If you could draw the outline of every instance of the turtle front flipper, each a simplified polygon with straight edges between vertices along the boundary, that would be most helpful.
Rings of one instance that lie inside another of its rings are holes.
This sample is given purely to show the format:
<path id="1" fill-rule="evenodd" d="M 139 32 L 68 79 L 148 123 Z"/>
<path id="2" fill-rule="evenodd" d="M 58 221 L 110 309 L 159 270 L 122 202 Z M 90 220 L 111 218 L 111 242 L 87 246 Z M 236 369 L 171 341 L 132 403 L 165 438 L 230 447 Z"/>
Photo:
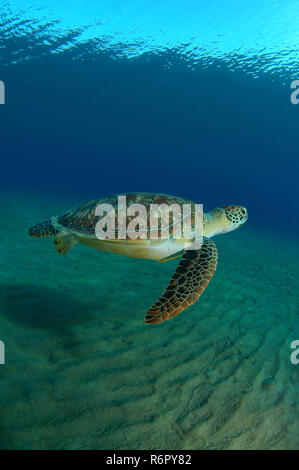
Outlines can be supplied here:
<path id="1" fill-rule="evenodd" d="M 200 250 L 186 250 L 183 255 L 171 280 L 163 293 L 153 306 L 148 310 L 144 321 L 149 324 L 153 324 L 165 321 L 178 314 L 191 305 L 196 302 L 205 289 L 212 278 L 215 272 L 217 264 L 217 247 L 211 239 L 204 237 L 202 246 Z"/>

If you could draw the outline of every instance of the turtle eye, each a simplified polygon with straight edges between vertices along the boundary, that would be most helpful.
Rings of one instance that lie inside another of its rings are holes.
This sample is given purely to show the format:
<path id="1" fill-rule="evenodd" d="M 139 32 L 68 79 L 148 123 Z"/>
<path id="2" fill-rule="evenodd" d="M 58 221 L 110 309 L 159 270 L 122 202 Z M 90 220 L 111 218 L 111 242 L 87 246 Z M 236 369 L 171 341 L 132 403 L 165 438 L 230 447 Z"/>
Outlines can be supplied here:
<path id="1" fill-rule="evenodd" d="M 247 211 L 244 207 L 243 209 L 242 207 L 241 212 L 243 216 L 243 218 L 247 218 Z"/>

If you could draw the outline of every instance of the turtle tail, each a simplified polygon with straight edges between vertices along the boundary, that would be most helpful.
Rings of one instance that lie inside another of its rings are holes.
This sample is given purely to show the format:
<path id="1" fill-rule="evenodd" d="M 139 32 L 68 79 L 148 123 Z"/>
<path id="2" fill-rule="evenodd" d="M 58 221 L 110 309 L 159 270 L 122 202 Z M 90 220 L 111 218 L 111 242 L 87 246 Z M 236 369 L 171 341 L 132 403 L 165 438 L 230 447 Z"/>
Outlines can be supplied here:
<path id="1" fill-rule="evenodd" d="M 55 237 L 59 232 L 55 228 L 49 219 L 48 221 L 35 225 L 29 229 L 29 234 L 30 236 L 39 238 L 40 237 L 46 237 L 44 236 L 51 237 Z"/>

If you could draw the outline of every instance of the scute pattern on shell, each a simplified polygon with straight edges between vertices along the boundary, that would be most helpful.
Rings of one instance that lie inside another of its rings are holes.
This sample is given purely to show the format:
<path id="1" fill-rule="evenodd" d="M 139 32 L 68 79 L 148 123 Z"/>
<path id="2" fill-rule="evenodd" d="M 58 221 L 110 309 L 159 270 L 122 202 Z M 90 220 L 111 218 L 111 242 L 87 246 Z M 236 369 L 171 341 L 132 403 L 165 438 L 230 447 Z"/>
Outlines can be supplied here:
<path id="1" fill-rule="evenodd" d="M 148 216 L 147 225 L 149 228 L 150 224 L 150 204 L 165 204 L 169 206 L 173 204 L 190 204 L 194 205 L 193 201 L 184 198 L 162 194 L 146 193 L 129 193 L 127 194 L 118 194 L 91 201 L 71 210 L 60 216 L 57 220 L 60 225 L 79 233 L 94 235 L 96 225 L 100 218 L 101 217 L 95 215 L 96 207 L 101 204 L 109 204 L 114 208 L 116 215 L 116 232 L 117 230 L 117 218 L 118 196 L 126 196 L 126 204 L 127 208 L 133 204 L 143 204 L 146 208 Z M 134 216 L 127 216 L 126 221 L 126 225 L 136 217 Z M 169 223 L 172 224 L 172 215 L 170 211 Z M 159 213 L 159 228 L 161 224 L 161 219 Z"/>

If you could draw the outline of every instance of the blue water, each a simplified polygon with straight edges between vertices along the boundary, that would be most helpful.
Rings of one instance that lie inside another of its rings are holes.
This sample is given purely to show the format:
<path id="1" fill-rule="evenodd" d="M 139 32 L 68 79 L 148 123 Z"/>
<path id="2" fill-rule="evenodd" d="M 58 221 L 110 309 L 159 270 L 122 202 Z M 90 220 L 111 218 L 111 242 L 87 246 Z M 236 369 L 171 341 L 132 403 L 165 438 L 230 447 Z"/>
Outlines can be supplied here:
<path id="1" fill-rule="evenodd" d="M 5 84 L 5 105 L 0 105 L 1 198 L 9 204 L 15 197 L 13 206 L 20 216 L 27 199 L 33 202 L 24 217 L 24 224 L 40 222 L 43 214 L 54 215 L 67 208 L 67 201 L 86 201 L 115 193 L 142 191 L 172 194 L 185 197 L 202 204 L 208 210 L 220 205 L 237 204 L 247 207 L 249 219 L 245 228 L 247 248 L 240 248 L 243 269 L 247 266 L 246 250 L 253 249 L 257 241 L 250 242 L 250 230 L 285 237 L 285 246 L 298 236 L 299 106 L 291 103 L 291 82 L 299 78 L 299 6 L 297 0 L 229 0 L 115 1 L 51 0 L 46 1 L 8 0 L 0 5 L 0 78 Z M 50 317 L 56 303 L 56 294 L 46 290 L 42 301 L 36 289 L 22 288 L 19 300 L 6 310 L 19 327 L 26 316 L 33 325 L 36 318 L 34 299 L 46 309 Z M 42 276 L 51 275 L 58 285 L 74 286 L 71 265 L 63 264 L 64 274 L 59 277 L 60 265 L 53 261 L 51 273 L 46 272 L 33 248 L 34 240 L 26 241 L 24 234 L 25 280 L 38 279 L 36 272 L 41 272 L 41 282 L 51 282 Z M 59 443 L 47 439 L 37 416 L 35 436 L 19 434 L 0 443 L 4 448 L 59 447 Z M 73 436 L 64 442 L 64 448 L 130 448 L 131 444 L 109 436 L 100 444 L 83 436 L 78 444 Z M 295 316 L 294 291 L 288 292 L 287 286 L 278 299 L 279 287 L 260 304 L 267 309 L 269 297 L 277 311 L 288 312 L 287 298 L 292 306 L 289 311 Z M 29 227 L 16 224 L 3 223 L 7 213 L 4 206 L 1 220 L 7 244 L 14 227 L 25 233 Z M 259 259 L 262 249 L 251 253 L 252 268 L 248 280 L 258 277 L 255 266 L 267 266 Z M 118 299 L 103 304 L 103 310 L 117 312 Z M 287 276 L 279 283 L 279 268 L 275 267 L 272 275 L 278 286 L 287 283 Z M 105 265 L 111 284 L 115 272 L 127 272 Z M 226 256 L 227 272 L 234 243 L 238 243 L 237 233 Z M 52 378 L 59 402 L 64 378 L 57 384 Z M 182 444 L 174 440 L 172 446 L 205 446 L 192 441 Z M 32 308 L 25 308 L 21 300 L 27 296 L 33 301 Z M 40 393 L 41 410 L 46 409 L 47 399 Z M 80 263 L 82 278 L 86 275 L 82 252 Z M 8 415 L 4 420 L 3 429 L 15 420 Z M 273 255 L 267 255 L 267 263 L 275 259 L 278 249 L 273 249 Z M 298 272 L 294 269 L 289 276 L 294 283 Z M 266 269 L 262 278 L 272 284 Z M 261 378 L 273 384 L 272 374 Z M 60 309 L 55 318 L 57 325 L 63 313 Z M 71 327 L 72 312 L 70 308 L 67 326 Z M 29 270 L 30 260 L 36 271 L 34 276 Z M 81 294 L 81 309 L 88 309 Z M 9 255 L 2 266 L 12 265 Z M 296 328 L 293 315 L 289 331 Z M 69 305 L 68 296 L 63 296 L 65 308 Z M 10 282 L 18 279 L 18 274 L 11 274 Z M 225 446 L 219 437 L 215 447 Z M 21 269 L 20 259 L 15 264 L 15 270 Z M 48 245 L 34 245 L 46 251 Z M 286 270 L 288 265 L 281 257 L 281 263 Z M 14 251 L 15 245 L 12 241 L 8 249 Z M 144 446 L 141 438 L 135 448 Z M 256 300 L 248 296 L 248 305 Z M 94 295 L 91 282 L 90 299 Z M 79 323 L 81 310 L 75 318 Z M 46 323 L 38 319 L 44 329 Z"/>
<path id="2" fill-rule="evenodd" d="M 9 1 L 1 7 L 0 42 L 0 78 L 6 83 L 6 105 L 1 107 L 1 187 L 81 194 L 83 200 L 121 191 L 154 191 L 185 196 L 211 207 L 224 203 L 246 204 L 253 222 L 296 235 L 299 225 L 297 213 L 298 201 L 297 180 L 299 168 L 298 149 L 298 133 L 299 107 L 290 103 L 290 82 L 297 78 L 298 50 L 298 10 L 296 1 L 228 2 L 224 8 L 223 2 L 159 2 L 159 6 L 149 2 L 89 2 L 88 6 L 79 0 L 75 2 L 36 2 L 33 8 L 30 2 Z"/>

